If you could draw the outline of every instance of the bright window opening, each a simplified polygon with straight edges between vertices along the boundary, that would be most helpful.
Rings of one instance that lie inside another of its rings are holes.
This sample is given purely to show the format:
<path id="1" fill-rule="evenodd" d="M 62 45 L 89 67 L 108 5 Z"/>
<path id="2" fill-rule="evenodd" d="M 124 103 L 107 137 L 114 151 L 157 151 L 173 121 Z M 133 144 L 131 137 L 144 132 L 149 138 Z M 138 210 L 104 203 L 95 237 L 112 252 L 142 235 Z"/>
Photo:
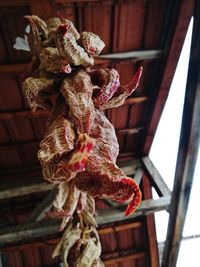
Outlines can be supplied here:
<path id="1" fill-rule="evenodd" d="M 153 143 L 150 153 L 150 157 L 163 178 L 171 190 L 173 189 L 174 178 L 175 174 L 176 161 L 178 149 L 183 108 L 188 67 L 190 50 L 192 32 L 193 20 L 192 18 L 191 20 L 180 57 L 165 107 L 161 118 L 159 124 Z M 199 191 L 200 185 L 200 180 L 197 176 L 200 172 L 200 153 L 199 153 L 195 171 L 194 180 L 184 229 L 183 236 L 187 238 L 182 242 L 177 264 L 177 267 L 187 267 L 191 262 L 191 257 L 193 262 L 199 263 L 200 259 L 200 256 L 197 250 L 200 244 L 200 216 L 197 215 L 198 208 L 197 206 L 200 201 Z M 155 213 L 157 237 L 159 243 L 165 241 L 166 237 L 168 221 L 168 213 L 165 211 Z M 188 251 L 194 254 L 188 256 Z M 190 262 L 186 260 L 190 260 Z"/>

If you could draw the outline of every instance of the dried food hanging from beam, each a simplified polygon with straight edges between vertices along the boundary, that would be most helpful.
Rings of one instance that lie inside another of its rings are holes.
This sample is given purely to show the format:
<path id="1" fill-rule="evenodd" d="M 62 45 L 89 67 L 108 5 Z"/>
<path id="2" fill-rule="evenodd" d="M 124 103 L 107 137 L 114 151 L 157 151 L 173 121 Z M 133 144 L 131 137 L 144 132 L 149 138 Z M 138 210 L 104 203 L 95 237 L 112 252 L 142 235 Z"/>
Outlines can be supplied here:
<path id="1" fill-rule="evenodd" d="M 26 37 L 32 56 L 32 71 L 23 84 L 23 89 L 28 101 L 29 105 L 33 111 L 38 108 L 48 109 L 51 113 L 48 123 L 48 128 L 43 139 L 40 144 L 38 155 L 42 168 L 44 179 L 58 185 L 58 193 L 53 204 L 53 209 L 46 215 L 63 218 L 60 230 L 64 232 L 61 240 L 54 251 L 53 256 L 61 255 L 64 266 L 104 266 L 100 259 L 101 247 L 96 229 L 94 197 L 108 198 L 121 203 L 128 200 L 130 201 L 125 212 L 126 217 L 134 212 L 140 203 L 141 199 L 141 193 L 139 187 L 133 179 L 126 176 L 116 164 L 119 148 L 114 128 L 105 116 L 103 110 L 120 106 L 129 95 L 137 88 L 142 72 L 141 66 L 133 77 L 130 83 L 124 86 L 120 85 L 118 72 L 114 69 L 94 69 L 94 57 L 97 57 L 105 46 L 102 40 L 97 35 L 85 31 L 79 34 L 72 22 L 66 19 L 56 17 L 45 22 L 38 17 L 34 15 L 26 17 L 30 25 L 30 30 Z"/>

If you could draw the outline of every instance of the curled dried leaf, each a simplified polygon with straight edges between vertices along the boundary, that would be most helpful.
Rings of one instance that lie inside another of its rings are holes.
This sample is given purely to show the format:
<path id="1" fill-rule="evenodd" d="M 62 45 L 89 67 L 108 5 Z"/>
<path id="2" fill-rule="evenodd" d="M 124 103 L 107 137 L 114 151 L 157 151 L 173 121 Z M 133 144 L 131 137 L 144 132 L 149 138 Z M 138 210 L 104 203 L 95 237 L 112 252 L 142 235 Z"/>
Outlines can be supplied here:
<path id="1" fill-rule="evenodd" d="M 23 83 L 23 90 L 26 97 L 29 105 L 32 110 L 36 110 L 38 107 L 43 108 L 49 109 L 52 107 L 52 103 L 50 99 L 50 95 L 54 92 L 55 86 L 55 80 L 53 79 L 49 79 L 42 77 L 43 78 L 38 78 L 28 77 Z"/>
<path id="2" fill-rule="evenodd" d="M 60 241 L 57 245 L 53 252 L 52 258 L 53 256 L 53 258 L 60 255 L 63 261 L 64 267 L 68 267 L 67 259 L 70 248 L 72 248 L 77 240 L 80 240 L 81 236 L 81 230 L 77 227 L 73 227 L 72 223 L 70 223 L 67 227 Z"/>
<path id="3" fill-rule="evenodd" d="M 91 267 L 94 261 L 100 257 L 101 251 L 99 248 L 92 239 L 88 239 L 90 240 L 88 241 L 85 248 L 82 252 L 76 263 L 76 266 L 79 267 Z"/>
<path id="4" fill-rule="evenodd" d="M 42 165 L 46 163 L 57 161 L 57 160 L 62 158 L 62 156 L 73 149 L 74 147 L 75 134 L 71 124 L 66 118 L 62 116 L 58 116 L 52 123 L 47 130 L 47 131 L 43 139 L 40 144 L 40 149 L 38 152 L 38 157 Z"/>
<path id="5" fill-rule="evenodd" d="M 69 73 L 71 72 L 71 68 L 68 61 L 67 61 L 59 55 L 57 48 L 49 47 L 45 48 L 43 48 L 40 54 L 40 69 L 49 72 L 58 73 L 60 72 Z"/>
<path id="6" fill-rule="evenodd" d="M 78 45 L 74 36 L 69 30 L 69 25 L 60 25 L 58 28 L 56 37 L 55 42 L 60 55 L 61 56 L 73 65 L 76 66 L 85 66 L 83 67 L 92 66 L 94 63 L 94 59 L 86 53 L 82 47 Z"/>
<path id="7" fill-rule="evenodd" d="M 85 32 L 82 32 L 80 37 L 80 41 L 79 41 L 84 48 L 87 53 L 93 56 L 98 56 L 101 52 L 105 46 L 104 42 L 101 40 L 99 36 L 93 33 L 84 31 Z"/>
<path id="8" fill-rule="evenodd" d="M 64 205 L 65 201 L 66 203 L 67 198 L 69 195 L 69 184 L 67 183 L 60 183 L 58 187 L 58 192 L 55 199 L 53 203 L 53 205 L 56 209 L 61 210 Z"/>

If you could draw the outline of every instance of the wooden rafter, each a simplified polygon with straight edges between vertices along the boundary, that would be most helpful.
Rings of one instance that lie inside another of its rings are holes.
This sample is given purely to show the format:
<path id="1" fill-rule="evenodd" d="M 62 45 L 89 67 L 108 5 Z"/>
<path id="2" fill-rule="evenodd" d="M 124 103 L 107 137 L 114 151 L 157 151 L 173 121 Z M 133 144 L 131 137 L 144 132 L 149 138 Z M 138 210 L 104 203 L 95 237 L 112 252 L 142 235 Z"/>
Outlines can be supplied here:
<path id="1" fill-rule="evenodd" d="M 47 195 L 39 205 L 34 209 L 29 217 L 26 222 L 28 223 L 42 220 L 45 216 L 45 213 L 49 211 L 52 208 L 53 202 L 58 191 L 58 189 L 56 185 Z"/>
<path id="2" fill-rule="evenodd" d="M 160 174 L 149 157 L 144 157 L 141 159 L 144 171 L 147 175 L 159 196 L 167 196 L 171 194 L 171 192 L 164 180 L 161 176 Z"/>
<path id="3" fill-rule="evenodd" d="M 32 223 L 28 223 L 21 225 L 13 227 L 2 228 L 0 231 L 0 248 L 12 246 L 21 243 L 25 243 L 29 242 L 34 239 L 38 239 L 45 238 L 51 235 L 55 235 L 59 232 L 60 220 L 48 220 L 44 220 L 39 222 Z M 168 209 L 170 202 L 170 197 L 164 197 L 154 200 L 146 200 L 142 201 L 141 205 L 135 213 L 128 217 L 124 216 L 124 211 L 126 207 L 124 206 L 117 208 L 110 208 L 102 210 L 97 210 L 97 222 L 99 226 L 102 226 L 111 223 L 121 222 L 125 223 L 139 216 L 155 213 L 157 211 Z"/>
<path id="4" fill-rule="evenodd" d="M 48 191 L 52 189 L 53 189 L 54 185 L 46 182 L 45 181 L 41 179 L 41 170 L 40 173 L 38 168 L 38 172 L 35 173 L 35 179 L 22 179 L 18 180 L 15 184 L 13 183 L 5 183 L 1 183 L 0 190 L 0 199 L 2 199 L 19 196 L 30 194 L 35 192 Z M 139 164 L 138 160 L 131 160 L 133 161 L 123 162 L 119 165 L 127 176 L 133 175 L 135 173 L 136 169 L 139 165 Z M 27 173 L 31 171 L 31 169 L 27 169 Z M 6 177 L 7 176 L 6 172 L 4 172 L 4 176 Z M 20 177 L 20 173 L 18 170 L 18 177 Z M 24 176 L 23 170 L 22 168 L 21 172 Z M 2 179 L 4 179 L 3 176 Z"/>
<path id="5" fill-rule="evenodd" d="M 145 218 L 146 222 L 148 243 L 149 243 L 150 264 L 151 267 L 159 267 L 158 249 L 156 237 L 156 232 L 155 225 L 154 214 L 147 214 Z M 145 199 L 151 199 L 152 197 L 152 192 L 150 184 L 150 180 L 148 179 L 146 175 L 145 174 L 142 181 L 143 187 L 143 192 Z"/>
<path id="6" fill-rule="evenodd" d="M 95 65 L 105 64 L 109 64 L 112 62 L 119 62 L 135 60 L 140 60 L 138 61 L 145 60 L 152 60 L 157 59 L 157 58 L 162 56 L 162 51 L 158 50 L 146 50 L 142 51 L 135 51 L 125 52 L 119 53 L 105 54 L 100 57 L 95 59 Z M 7 64 L 1 64 L 0 67 L 0 74 L 7 73 L 26 73 L 30 71 L 31 67 L 31 63 L 29 62 L 27 63 Z"/>
<path id="7" fill-rule="evenodd" d="M 200 19 L 199 15 L 200 11 L 200 2 L 196 0 L 196 5 L 194 9 L 194 21 L 192 43 L 191 48 L 189 68 L 186 88 L 185 101 L 184 105 L 180 139 L 177 161 L 175 175 L 174 187 L 172 193 L 172 200 L 169 211 L 170 213 L 167 236 L 163 254 L 162 267 L 175 267 L 177 261 L 182 235 L 185 220 L 190 196 L 191 189 L 199 147 L 200 137 L 200 83 L 199 79 L 200 75 L 199 57 L 200 53 L 200 40 L 199 31 Z"/>
<path id="8" fill-rule="evenodd" d="M 34 111 L 28 110 L 24 110 L 5 112 L 1 112 L 0 115 L 0 121 L 3 120 L 3 121 L 16 119 L 21 118 L 27 118 L 42 117 L 42 116 L 46 117 L 50 115 L 50 113 L 48 110 L 44 110 L 40 109 L 33 112 Z M 140 104 L 145 102 L 148 100 L 148 96 L 143 96 L 139 97 L 135 97 L 129 98 L 124 101 L 123 106 L 127 105 Z M 124 129 L 119 131 L 123 131 L 127 132 L 128 131 L 133 131 L 133 128 L 131 129 Z M 134 129 L 135 129 L 138 131 L 143 130 L 139 127 L 135 128 Z"/>

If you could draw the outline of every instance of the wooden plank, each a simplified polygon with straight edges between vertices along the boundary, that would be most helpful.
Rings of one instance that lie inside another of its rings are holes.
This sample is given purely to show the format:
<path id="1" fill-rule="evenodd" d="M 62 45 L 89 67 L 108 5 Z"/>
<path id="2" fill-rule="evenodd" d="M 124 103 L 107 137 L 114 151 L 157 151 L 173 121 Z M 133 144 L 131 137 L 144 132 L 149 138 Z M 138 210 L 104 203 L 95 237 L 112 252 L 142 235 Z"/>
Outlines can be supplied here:
<path id="1" fill-rule="evenodd" d="M 97 221 L 99 225 L 110 223 L 119 222 L 125 221 L 124 222 L 137 217 L 149 214 L 162 210 L 167 210 L 169 206 L 171 197 L 169 196 L 165 196 L 167 197 L 162 197 L 158 199 L 143 200 L 141 203 L 140 207 L 137 209 L 135 213 L 127 217 L 123 215 L 126 208 L 126 205 L 121 205 L 120 207 L 112 208 L 105 209 L 97 211 L 97 216 L 98 214 Z"/>
<path id="2" fill-rule="evenodd" d="M 116 130 L 117 135 L 121 135 L 128 134 L 128 135 L 133 134 L 138 134 L 142 129 L 143 131 L 143 127 L 137 127 L 133 128 L 127 128 Z"/>
<path id="3" fill-rule="evenodd" d="M 42 238 L 40 237 L 46 236 L 46 237 L 54 234 L 54 235 L 59 232 L 59 226 L 60 221 L 58 220 L 53 219 L 49 220 L 43 220 L 43 221 L 26 224 L 20 225 L 14 227 L 1 229 L 0 231 L 0 235 L 2 238 L 0 241 L 0 248 L 15 244 L 23 242 L 27 243 L 33 239 Z"/>
<path id="4" fill-rule="evenodd" d="M 200 2 L 196 0 L 196 5 L 194 9 L 194 20 L 192 42 L 191 48 L 187 82 L 182 122 L 178 154 L 176 166 L 174 186 L 172 193 L 172 202 L 170 206 L 170 212 L 167 235 L 166 241 L 163 254 L 162 267 L 175 267 L 177 260 L 181 242 L 182 234 L 188 206 L 195 168 L 198 153 L 200 138 L 200 79 L 199 81 L 200 73 L 200 66 L 199 62 L 200 48 L 200 37 L 199 33 L 200 17 Z"/>
<path id="5" fill-rule="evenodd" d="M 126 60 L 135 59 L 144 60 L 155 59 L 162 56 L 162 50 L 141 50 L 139 51 L 133 51 L 117 53 L 105 54 L 99 56 L 99 59 L 109 59 L 113 61 L 117 61 Z"/>
<path id="6" fill-rule="evenodd" d="M 147 101 L 149 98 L 148 96 L 144 96 L 140 97 L 136 97 L 128 98 L 125 100 L 123 105 L 126 105 L 139 104 Z"/>
<path id="7" fill-rule="evenodd" d="M 0 114 L 0 120 L 9 120 L 21 118 L 26 118 L 43 117 L 43 116 L 45 117 L 50 115 L 50 113 L 48 110 L 44 110 L 40 109 L 33 112 L 34 111 L 28 110 L 22 110 L 18 111 L 2 112 Z M 125 105 L 129 105 L 138 104 L 142 103 L 148 100 L 148 98 L 147 96 L 143 96 L 141 97 L 137 97 L 129 98 L 125 100 L 123 106 Z M 132 129 L 125 129 L 126 132 L 139 131 L 143 129 L 140 127 Z M 118 130 L 121 131 L 123 130 Z"/>
<path id="8" fill-rule="evenodd" d="M 146 129 L 144 133 L 143 141 L 141 143 L 141 147 L 143 147 L 142 155 L 148 155 L 152 144 L 156 129 L 158 125 L 169 91 L 173 77 L 177 64 L 185 37 L 190 20 L 193 13 L 194 0 L 183 0 L 181 6 L 180 13 L 176 11 L 178 5 L 180 6 L 180 1 L 176 1 L 172 0 L 167 6 L 169 7 L 168 14 L 169 12 L 169 17 L 166 21 L 166 31 L 163 30 L 163 45 L 168 53 L 165 54 L 169 56 L 166 61 L 158 62 L 157 66 L 152 77 L 152 88 L 151 92 L 155 92 L 155 94 L 151 101 L 148 114 L 149 114 L 149 122 L 147 122 Z M 171 41 L 171 36 L 168 36 L 170 32 L 170 28 L 175 24 L 176 28 L 174 33 L 173 38 L 171 43 L 168 42 Z M 178 16 L 178 20 L 176 24 L 172 22 L 175 18 L 176 21 Z M 168 52 L 169 46 L 170 48 Z"/>
<path id="9" fill-rule="evenodd" d="M 10 1 L 4 0 L 0 0 L 0 7 L 21 7 L 25 6 L 29 4 L 29 0 L 19 0 L 21 1 L 17 0 L 8 0 Z"/>
<path id="10" fill-rule="evenodd" d="M 116 61 L 118 62 L 129 61 L 132 59 L 139 60 L 145 60 L 154 59 L 161 55 L 162 54 L 160 50 L 155 50 L 151 51 L 147 50 L 148 51 L 137 51 L 125 52 L 114 54 L 107 54 L 100 56 L 102 57 L 95 58 L 95 63 L 96 65 L 105 64 L 109 64 Z M 29 62 L 27 63 L 7 64 L 1 64 L 0 67 L 0 74 L 7 73 L 29 73 L 31 68 L 31 63 Z M 31 12 L 34 14 L 38 13 L 38 11 L 35 13 Z"/>
<path id="11" fill-rule="evenodd" d="M 145 219 L 146 220 L 147 234 L 149 247 L 150 261 L 151 267 L 159 267 L 159 261 L 158 246 L 156 236 L 155 221 L 154 214 L 149 214 L 151 215 L 147 215 Z M 146 175 L 144 175 L 143 178 L 142 182 L 143 186 L 143 194 L 145 199 L 151 199 L 152 197 L 151 185 Z"/>
<path id="12" fill-rule="evenodd" d="M 140 168 L 139 167 L 136 171 L 135 176 L 134 174 L 134 179 L 137 184 L 140 185 L 141 179 L 142 181 L 143 170 Z"/>
<path id="13" fill-rule="evenodd" d="M 122 263 L 122 262 L 134 260 L 138 259 L 145 258 L 147 253 L 145 252 L 137 252 L 134 250 L 128 252 L 130 253 L 129 255 L 121 256 L 110 258 L 111 257 L 113 256 L 111 254 L 105 256 L 108 257 L 109 257 L 109 259 L 103 259 L 105 258 L 103 254 L 102 256 L 102 259 L 105 265 L 106 264 L 114 264 L 114 265 L 118 263 Z"/>
<path id="14" fill-rule="evenodd" d="M 54 185 L 41 181 L 39 183 L 37 179 L 35 179 L 35 181 L 23 180 L 16 182 L 11 185 L 9 184 L 11 183 L 2 185 L 2 183 L 1 182 L 0 193 L 0 199 L 4 199 L 14 197 L 26 195 L 37 192 L 48 191 L 52 189 L 53 189 Z"/>
<path id="15" fill-rule="evenodd" d="M 0 74 L 13 73 L 25 73 L 23 74 L 29 73 L 31 68 L 31 64 L 29 63 L 17 63 L 15 64 L 1 64 L 0 67 Z"/>
<path id="16" fill-rule="evenodd" d="M 135 173 L 133 178 L 135 182 L 139 185 L 140 185 L 142 179 L 143 173 L 142 169 L 141 168 L 136 166 L 135 170 L 134 171 Z M 109 199 L 104 199 L 104 200 L 106 203 L 107 204 L 111 207 L 117 207 L 124 206 L 124 204 L 118 203 L 113 201 Z M 130 174 L 128 175 L 132 176 L 134 175 Z M 127 203 L 129 202 L 125 202 L 123 203 Z"/>
<path id="17" fill-rule="evenodd" d="M 46 117 L 50 115 L 50 112 L 48 110 L 44 110 L 40 109 L 42 110 L 37 110 L 33 112 L 34 111 L 28 110 L 15 111 L 7 112 L 1 112 L 0 115 L 0 120 L 5 120 L 3 121 L 10 120 L 21 118 L 27 118 L 42 117 Z"/>
<path id="18" fill-rule="evenodd" d="M 55 197 L 58 192 L 58 188 L 57 186 L 53 186 L 55 187 L 51 190 L 50 191 L 44 199 L 32 212 L 30 216 L 27 220 L 26 222 L 29 223 L 42 220 L 45 216 L 45 213 L 49 211 L 52 208 L 53 202 L 55 199 Z"/>
<path id="19" fill-rule="evenodd" d="M 145 172 L 147 176 L 150 180 L 152 184 L 159 196 L 167 196 L 171 194 L 171 192 L 167 185 L 156 168 L 153 163 L 150 159 L 149 157 L 143 157 L 141 160 L 144 171 Z"/>
<path id="20" fill-rule="evenodd" d="M 30 194 L 35 192 L 48 191 L 52 189 L 53 189 L 54 185 L 51 184 L 46 182 L 41 179 L 40 180 L 35 178 L 35 179 L 21 179 L 14 183 L 8 182 L 10 183 L 1 183 L 0 190 L 0 199 L 2 199 L 19 196 Z M 126 175 L 129 176 L 134 174 L 137 166 L 138 166 L 138 161 L 136 160 L 131 160 L 133 161 L 124 162 L 120 164 L 120 166 Z M 5 172 L 1 173 L 2 179 L 1 177 L 2 180 L 6 181 L 7 172 L 3 171 Z M 25 175 L 26 171 L 31 173 L 31 168 L 29 168 L 25 170 L 25 174 L 21 168 L 21 174 Z M 37 170 L 39 175 L 41 176 L 41 171 L 39 174 L 40 167 L 39 169 L 37 168 L 36 170 L 35 177 L 37 176 Z M 20 170 L 16 170 L 17 174 L 17 177 L 20 177 Z M 14 173 L 16 172 L 13 169 Z"/>
<path id="21" fill-rule="evenodd" d="M 112 227 L 108 227 L 100 229 L 98 229 L 99 236 L 100 235 L 108 234 L 121 231 L 135 228 L 138 228 L 142 226 L 142 222 L 140 221 L 136 222 L 134 222 L 121 225 L 114 226 Z"/>
<path id="22" fill-rule="evenodd" d="M 7 247 L 23 243 L 27 243 L 37 239 L 46 238 L 51 235 L 55 235 L 59 232 L 59 228 L 61 221 L 53 219 L 48 219 L 42 221 L 20 225 L 13 227 L 6 227 L 0 229 L 0 248 Z M 121 210 L 126 208 L 125 207 L 119 208 L 121 209 L 111 208 L 97 211 L 97 217 L 96 219 L 99 226 L 104 226 L 109 223 L 123 222 L 127 222 L 139 216 L 150 214 L 168 208 L 170 201 L 170 197 L 163 197 L 155 200 L 146 200 L 142 201 L 141 205 L 135 213 L 128 217 L 124 216 L 124 211 Z"/>

